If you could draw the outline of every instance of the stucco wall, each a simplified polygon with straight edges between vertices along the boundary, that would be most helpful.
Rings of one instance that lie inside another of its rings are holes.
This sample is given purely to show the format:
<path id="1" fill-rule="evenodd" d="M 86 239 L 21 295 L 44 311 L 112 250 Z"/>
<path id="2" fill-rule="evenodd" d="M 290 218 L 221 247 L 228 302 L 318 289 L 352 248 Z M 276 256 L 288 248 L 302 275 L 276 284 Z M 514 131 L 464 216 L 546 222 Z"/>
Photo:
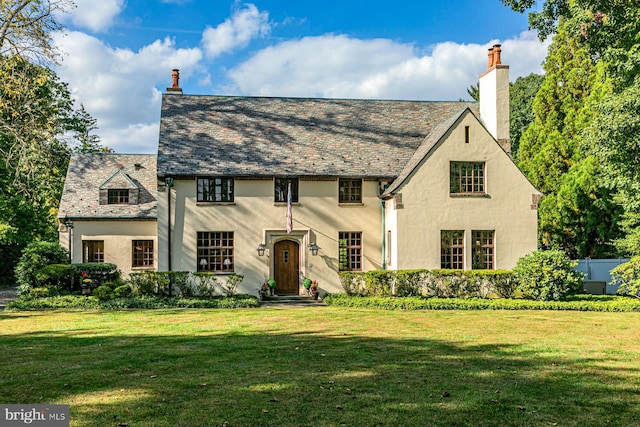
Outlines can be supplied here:
<path id="1" fill-rule="evenodd" d="M 471 113 L 467 113 L 399 190 L 402 194 L 403 209 L 394 210 L 393 203 L 388 203 L 388 227 L 398 238 L 396 262 L 393 269 L 440 268 L 440 230 L 465 230 L 465 269 L 471 269 L 471 230 L 495 230 L 495 269 L 508 269 L 513 268 L 520 257 L 537 249 L 537 210 L 532 209 L 532 196 L 539 193 L 526 179 L 509 157 Z M 489 197 L 452 197 L 449 192 L 450 161 L 472 161 L 485 162 L 486 192 Z M 465 143 L 465 125 L 470 127 L 470 143 Z M 396 229 L 389 228 L 395 224 Z"/>
<path id="2" fill-rule="evenodd" d="M 235 180 L 234 203 L 230 205 L 197 203 L 196 179 L 181 180 L 176 178 L 171 192 L 172 230 L 172 254 L 171 269 L 177 271 L 197 271 L 197 231 L 234 231 L 234 245 L 235 273 L 245 275 L 239 291 L 255 294 L 259 285 L 273 275 L 273 262 L 271 256 L 273 245 L 277 240 L 290 239 L 300 243 L 300 274 L 319 281 L 321 291 L 338 292 L 342 291 L 338 276 L 338 231 L 361 231 L 363 241 L 363 270 L 381 269 L 381 207 L 377 196 L 378 182 L 363 181 L 363 203 L 358 205 L 338 205 L 338 180 L 323 181 L 299 180 L 299 202 L 293 205 L 293 233 L 286 235 L 286 203 L 274 203 L 274 180 Z M 167 244 L 167 189 L 158 193 L 158 238 L 160 251 L 159 270 L 168 270 Z M 314 241 L 320 248 L 318 256 L 312 256 L 306 246 Z M 256 248 L 260 242 L 268 246 L 265 256 L 259 257 Z"/>
<path id="3" fill-rule="evenodd" d="M 82 263 L 82 240 L 104 240 L 104 262 L 116 264 L 125 276 L 137 268 L 132 268 L 132 240 L 154 240 L 154 259 L 155 263 L 153 268 L 139 268 L 144 270 L 156 268 L 158 257 L 157 228 L 155 220 L 118 221 L 102 220 L 86 221 L 74 219 L 72 233 L 72 263 Z M 61 247 L 68 248 L 68 233 L 65 228 L 61 228 L 59 235 Z"/>

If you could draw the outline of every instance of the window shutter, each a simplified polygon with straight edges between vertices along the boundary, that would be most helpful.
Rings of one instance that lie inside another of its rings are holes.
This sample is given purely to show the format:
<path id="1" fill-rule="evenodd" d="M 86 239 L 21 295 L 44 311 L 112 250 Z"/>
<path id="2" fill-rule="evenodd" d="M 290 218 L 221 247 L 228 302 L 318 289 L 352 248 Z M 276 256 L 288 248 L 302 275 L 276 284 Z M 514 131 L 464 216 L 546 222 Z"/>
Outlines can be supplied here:
<path id="1" fill-rule="evenodd" d="M 100 189 L 99 200 L 99 204 L 102 205 L 107 205 L 108 203 L 108 190 L 106 189 Z"/>

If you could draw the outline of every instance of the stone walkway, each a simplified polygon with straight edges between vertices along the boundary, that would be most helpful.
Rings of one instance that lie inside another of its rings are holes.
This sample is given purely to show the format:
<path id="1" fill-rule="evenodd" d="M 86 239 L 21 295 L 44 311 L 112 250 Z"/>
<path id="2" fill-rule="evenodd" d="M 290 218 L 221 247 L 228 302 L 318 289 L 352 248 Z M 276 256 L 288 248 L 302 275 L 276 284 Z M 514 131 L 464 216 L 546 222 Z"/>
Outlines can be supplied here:
<path id="1" fill-rule="evenodd" d="M 0 311 L 5 309 L 7 304 L 13 300 L 17 298 L 17 287 L 12 287 L 8 288 L 0 288 Z"/>

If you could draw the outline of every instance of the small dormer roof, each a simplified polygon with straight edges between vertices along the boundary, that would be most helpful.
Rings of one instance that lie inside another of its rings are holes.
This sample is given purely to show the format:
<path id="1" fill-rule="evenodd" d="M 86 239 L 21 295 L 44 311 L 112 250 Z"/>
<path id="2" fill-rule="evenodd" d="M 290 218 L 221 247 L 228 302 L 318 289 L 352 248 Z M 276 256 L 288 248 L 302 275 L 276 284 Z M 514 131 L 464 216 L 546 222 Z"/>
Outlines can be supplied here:
<path id="1" fill-rule="evenodd" d="M 126 173 L 121 169 L 114 174 L 102 184 L 99 188 L 100 190 L 111 189 L 139 189 L 138 185 L 136 185 Z"/>

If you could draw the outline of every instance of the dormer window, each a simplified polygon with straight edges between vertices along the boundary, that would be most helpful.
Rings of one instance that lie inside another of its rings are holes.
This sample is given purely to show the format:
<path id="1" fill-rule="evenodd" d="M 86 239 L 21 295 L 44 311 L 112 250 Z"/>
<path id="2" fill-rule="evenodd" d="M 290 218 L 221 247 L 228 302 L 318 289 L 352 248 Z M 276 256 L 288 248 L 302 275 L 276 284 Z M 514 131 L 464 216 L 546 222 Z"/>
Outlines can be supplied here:
<path id="1" fill-rule="evenodd" d="M 108 204 L 129 204 L 129 189 L 108 189 Z"/>

